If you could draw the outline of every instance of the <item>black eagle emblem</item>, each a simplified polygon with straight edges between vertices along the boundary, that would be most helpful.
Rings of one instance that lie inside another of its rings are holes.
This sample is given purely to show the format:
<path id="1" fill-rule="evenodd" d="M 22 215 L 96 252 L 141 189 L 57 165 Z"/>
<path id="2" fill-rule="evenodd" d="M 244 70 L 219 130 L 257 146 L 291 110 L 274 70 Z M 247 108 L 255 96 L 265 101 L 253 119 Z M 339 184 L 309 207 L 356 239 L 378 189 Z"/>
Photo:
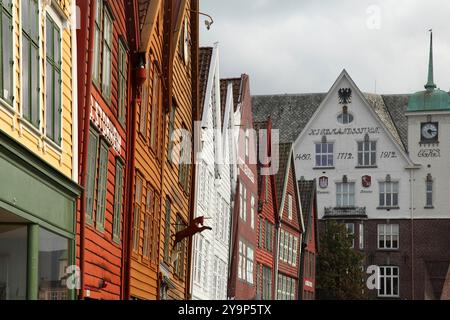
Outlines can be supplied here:
<path id="1" fill-rule="evenodd" d="M 342 104 L 347 104 L 351 103 L 352 97 L 352 90 L 349 88 L 343 88 L 338 91 L 339 99 L 339 103 Z"/>

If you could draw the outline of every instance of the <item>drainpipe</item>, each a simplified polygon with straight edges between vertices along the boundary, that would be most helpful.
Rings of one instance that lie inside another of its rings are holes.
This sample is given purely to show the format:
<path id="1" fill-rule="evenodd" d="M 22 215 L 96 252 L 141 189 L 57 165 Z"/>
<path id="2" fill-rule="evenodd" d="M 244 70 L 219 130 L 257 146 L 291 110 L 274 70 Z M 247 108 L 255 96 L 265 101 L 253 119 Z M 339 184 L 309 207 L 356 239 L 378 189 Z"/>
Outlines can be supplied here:
<path id="1" fill-rule="evenodd" d="M 92 79 L 92 72 L 93 58 L 94 40 L 95 9 L 95 1 L 91 0 L 88 4 L 86 1 L 79 1 L 78 4 L 80 7 L 80 12 L 84 12 L 88 11 L 90 13 L 88 30 L 85 30 L 84 36 L 89 35 L 89 38 L 83 36 L 81 39 L 86 39 L 85 44 L 88 43 L 87 58 L 86 83 L 82 83 L 82 87 L 85 88 L 84 95 L 84 102 L 80 109 L 79 116 L 81 120 L 80 124 L 83 120 L 83 112 L 84 110 L 83 139 L 79 139 L 79 141 L 83 140 L 81 176 L 81 186 L 83 187 L 80 204 L 80 286 L 79 299 L 83 300 L 85 297 L 85 239 L 86 221 L 85 217 L 86 213 L 86 197 L 87 175 L 88 150 L 90 123 L 91 103 Z"/>
<path id="2" fill-rule="evenodd" d="M 198 73 L 199 55 L 198 44 L 199 22 L 199 0 L 191 0 L 191 12 L 195 13 L 194 17 L 191 15 L 190 23 L 193 37 L 193 41 L 191 49 L 191 67 L 192 81 L 191 85 L 192 89 L 192 108 L 193 114 L 192 129 L 195 134 L 196 121 L 200 121 L 199 106 L 199 88 Z M 191 149 L 193 153 L 190 159 L 194 159 L 194 162 L 191 166 L 190 217 L 189 216 L 190 221 L 193 221 L 195 217 L 196 201 L 196 193 L 195 195 L 197 165 L 196 164 L 197 156 L 196 158 L 197 151 L 195 147 L 197 145 L 194 141 L 200 138 L 193 135 L 193 148 Z M 191 276 L 192 272 L 192 255 L 193 237 L 189 237 L 188 252 L 187 260 L 188 260 L 187 280 L 185 284 L 185 299 L 191 299 L 191 290 L 192 280 Z"/>
<path id="3" fill-rule="evenodd" d="M 414 181 L 415 177 L 413 168 L 410 171 L 410 187 L 411 193 L 410 198 L 411 204 L 410 208 L 411 220 L 411 296 L 413 301 L 415 298 L 415 292 L 414 269 L 415 271 L 414 262 L 415 264 L 414 258 L 415 260 L 414 253 L 414 204 L 415 206 L 414 197 Z"/>

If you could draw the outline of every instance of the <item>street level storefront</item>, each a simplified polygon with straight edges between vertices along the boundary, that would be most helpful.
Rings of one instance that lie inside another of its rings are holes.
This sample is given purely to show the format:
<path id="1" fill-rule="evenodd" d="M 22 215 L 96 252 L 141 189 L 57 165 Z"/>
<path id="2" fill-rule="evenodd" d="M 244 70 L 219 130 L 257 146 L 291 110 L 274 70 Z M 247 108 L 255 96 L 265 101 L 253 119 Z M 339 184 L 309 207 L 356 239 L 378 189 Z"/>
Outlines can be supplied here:
<path id="1" fill-rule="evenodd" d="M 74 290 L 69 290 L 70 284 L 75 285 L 76 279 L 72 273 L 66 273 L 68 267 L 75 264 L 75 224 L 76 200 L 80 193 L 78 185 L 42 160 L 0 130 L 0 300 L 15 300 L 30 299 L 53 300 L 74 299 Z"/>

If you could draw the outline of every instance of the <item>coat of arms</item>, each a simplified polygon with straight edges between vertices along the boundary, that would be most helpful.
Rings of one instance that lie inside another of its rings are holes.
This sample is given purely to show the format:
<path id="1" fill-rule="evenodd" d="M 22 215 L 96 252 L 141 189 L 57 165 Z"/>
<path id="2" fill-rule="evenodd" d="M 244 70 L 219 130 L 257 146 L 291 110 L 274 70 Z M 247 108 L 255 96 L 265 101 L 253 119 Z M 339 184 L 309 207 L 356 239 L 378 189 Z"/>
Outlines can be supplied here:
<path id="1" fill-rule="evenodd" d="M 319 178 L 319 186 L 321 189 L 325 189 L 328 188 L 328 177 L 327 177 L 324 176 Z"/>
<path id="2" fill-rule="evenodd" d="M 372 180 L 371 176 L 366 175 L 362 177 L 362 186 L 365 188 L 370 188 L 371 186 L 372 181 L 370 180 Z"/>
<path id="3" fill-rule="evenodd" d="M 350 104 L 352 99 L 352 90 L 349 88 L 343 88 L 338 91 L 339 101 L 340 104 Z"/>

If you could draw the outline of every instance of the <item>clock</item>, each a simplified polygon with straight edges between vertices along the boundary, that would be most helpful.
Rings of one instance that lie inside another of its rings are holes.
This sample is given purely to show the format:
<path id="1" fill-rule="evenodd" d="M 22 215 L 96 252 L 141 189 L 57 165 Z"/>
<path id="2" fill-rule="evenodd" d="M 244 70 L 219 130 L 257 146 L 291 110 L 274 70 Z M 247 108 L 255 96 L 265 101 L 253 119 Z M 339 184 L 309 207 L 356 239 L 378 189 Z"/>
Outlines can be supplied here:
<path id="1" fill-rule="evenodd" d="M 429 122 L 425 123 L 422 123 L 421 128 L 421 141 L 423 142 L 434 143 L 438 141 L 438 139 L 439 127 L 437 122 Z"/>

